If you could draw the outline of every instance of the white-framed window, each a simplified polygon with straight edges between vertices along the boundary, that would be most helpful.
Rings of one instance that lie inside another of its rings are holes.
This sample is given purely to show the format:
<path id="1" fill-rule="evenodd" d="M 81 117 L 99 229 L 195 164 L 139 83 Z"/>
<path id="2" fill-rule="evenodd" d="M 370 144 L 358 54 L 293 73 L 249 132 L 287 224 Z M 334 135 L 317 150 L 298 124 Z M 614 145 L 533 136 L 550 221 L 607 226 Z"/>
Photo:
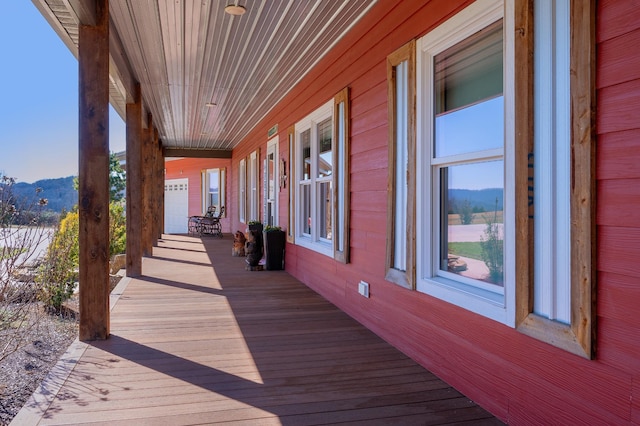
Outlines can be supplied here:
<path id="1" fill-rule="evenodd" d="M 259 197 L 260 197 L 259 188 L 259 153 L 257 149 L 249 155 L 247 176 L 248 186 L 248 221 L 260 220 Z"/>
<path id="2" fill-rule="evenodd" d="M 247 223 L 246 217 L 247 211 L 246 207 L 247 197 L 247 182 L 246 163 L 246 159 L 242 158 L 239 162 L 238 173 L 238 181 L 239 185 L 238 192 L 238 201 L 239 221 L 243 223 Z"/>
<path id="3" fill-rule="evenodd" d="M 595 268 L 593 122 L 595 103 L 595 2 L 557 2 L 550 0 L 488 0 L 475 2 L 417 41 L 416 53 L 416 289 L 492 319 L 517 328 L 521 332 L 587 358 L 593 357 Z"/>
<path id="4" fill-rule="evenodd" d="M 348 263 L 349 247 L 348 219 L 349 191 L 349 126 L 348 122 L 349 112 L 348 89 L 344 89 L 332 100 L 328 102 L 300 121 L 295 124 L 294 134 L 295 140 L 295 174 L 292 181 L 295 186 L 295 243 L 334 258 L 344 263 Z"/>
<path id="5" fill-rule="evenodd" d="M 223 168 L 206 169 L 202 171 L 202 211 L 204 215 L 207 212 L 210 206 L 214 206 L 216 208 L 216 212 L 219 212 L 226 202 L 226 170 Z"/>
<path id="6" fill-rule="evenodd" d="M 415 246 L 415 160 L 415 52 L 416 44 L 413 40 L 387 56 L 387 71 L 388 93 L 390 94 L 388 115 L 389 125 L 389 181 L 387 231 L 388 235 L 386 251 L 387 257 L 387 269 L 385 279 L 411 289 L 415 289 L 415 268 L 414 264 Z"/>
<path id="7" fill-rule="evenodd" d="M 417 289 L 503 323 L 514 324 L 514 263 L 511 248 L 514 240 L 513 191 L 513 120 L 508 118 L 508 109 L 513 110 L 513 87 L 505 66 L 510 59 L 505 53 L 512 40 L 505 40 L 505 36 L 513 33 L 504 27 L 514 27 L 509 17 L 505 17 L 503 1 L 485 1 L 474 3 L 419 40 L 417 50 L 417 138 L 418 142 L 417 199 L 418 234 L 417 255 Z"/>

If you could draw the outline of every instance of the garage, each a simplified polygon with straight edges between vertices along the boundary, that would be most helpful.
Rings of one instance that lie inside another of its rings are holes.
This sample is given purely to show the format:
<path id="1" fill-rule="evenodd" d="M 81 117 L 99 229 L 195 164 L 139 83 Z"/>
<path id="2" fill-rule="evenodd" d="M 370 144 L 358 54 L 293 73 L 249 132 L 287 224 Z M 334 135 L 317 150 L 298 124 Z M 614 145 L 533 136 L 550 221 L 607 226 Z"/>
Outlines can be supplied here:
<path id="1" fill-rule="evenodd" d="M 187 233 L 188 215 L 188 178 L 180 179 L 165 180 L 165 226 L 164 233 L 170 234 Z"/>

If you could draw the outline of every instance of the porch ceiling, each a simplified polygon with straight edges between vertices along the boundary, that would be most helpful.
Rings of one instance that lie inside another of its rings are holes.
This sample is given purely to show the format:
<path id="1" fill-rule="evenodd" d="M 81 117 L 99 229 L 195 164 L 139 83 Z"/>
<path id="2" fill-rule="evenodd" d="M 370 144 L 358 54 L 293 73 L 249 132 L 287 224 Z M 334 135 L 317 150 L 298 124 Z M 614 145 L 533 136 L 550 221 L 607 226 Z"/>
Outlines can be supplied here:
<path id="1" fill-rule="evenodd" d="M 233 149 L 273 107 L 287 94 L 351 27 L 366 13 L 377 0 L 158 0 L 110 0 L 110 100 L 115 109 L 124 118 L 126 102 L 131 102 L 134 82 L 140 82 L 145 111 L 151 113 L 164 147 L 196 150 Z M 77 58 L 78 25 L 91 20 L 91 2 L 86 0 L 31 0 Z M 223 10 L 229 2 L 247 7 L 244 16 L 230 16 Z"/>

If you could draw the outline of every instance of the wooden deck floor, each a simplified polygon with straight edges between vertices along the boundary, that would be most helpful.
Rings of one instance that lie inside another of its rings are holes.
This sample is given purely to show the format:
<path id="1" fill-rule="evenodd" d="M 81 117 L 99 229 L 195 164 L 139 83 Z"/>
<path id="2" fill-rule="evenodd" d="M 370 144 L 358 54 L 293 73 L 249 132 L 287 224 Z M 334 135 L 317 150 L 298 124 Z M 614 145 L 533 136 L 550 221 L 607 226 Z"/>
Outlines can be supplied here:
<path id="1" fill-rule="evenodd" d="M 113 293 L 121 293 L 111 312 L 111 339 L 87 344 L 76 342 L 43 385 L 14 420 L 14 424 L 81 424 L 136 425 L 213 424 L 307 425 L 342 423 L 367 425 L 382 424 L 416 425 L 457 424 L 492 425 L 501 423 L 449 386 L 383 341 L 285 272 L 277 271 L 250 272 L 244 271 L 244 258 L 231 257 L 231 238 L 165 236 L 151 258 L 145 259 L 141 279 L 126 279 Z"/>

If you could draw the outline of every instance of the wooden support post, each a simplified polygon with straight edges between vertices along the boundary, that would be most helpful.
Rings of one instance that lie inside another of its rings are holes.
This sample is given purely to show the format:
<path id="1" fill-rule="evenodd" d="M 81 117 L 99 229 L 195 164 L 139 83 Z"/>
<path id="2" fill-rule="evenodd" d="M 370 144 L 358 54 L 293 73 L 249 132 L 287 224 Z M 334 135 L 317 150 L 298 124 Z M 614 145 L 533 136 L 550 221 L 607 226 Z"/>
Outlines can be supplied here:
<path id="1" fill-rule="evenodd" d="M 127 242 L 126 251 L 126 276 L 135 277 L 142 275 L 142 181 L 141 177 L 143 168 L 142 163 L 142 144 L 143 140 L 142 121 L 142 110 L 140 85 L 136 84 L 134 102 L 126 104 L 126 166 L 127 170 L 126 177 L 126 206 L 126 227 Z"/>
<path id="2" fill-rule="evenodd" d="M 88 340 L 107 339 L 110 329 L 109 306 L 109 137 L 109 25 L 108 0 L 95 0 L 96 16 L 95 25 L 79 25 L 79 223 L 79 301 L 80 315 L 79 338 L 84 341 Z"/>
<path id="3" fill-rule="evenodd" d="M 152 239 L 152 224 L 153 220 L 152 213 L 152 204 L 151 200 L 153 196 L 152 191 L 152 182 L 153 178 L 152 169 L 153 162 L 152 143 L 154 131 L 152 115 L 148 113 L 148 125 L 147 129 L 143 134 L 143 139 L 142 162 L 143 166 L 141 179 L 142 183 L 142 250 L 144 256 L 152 256 L 152 250 L 153 246 Z"/>
<path id="4" fill-rule="evenodd" d="M 162 151 L 162 144 L 158 136 L 156 139 L 157 142 L 156 147 L 157 152 L 156 157 L 157 160 L 155 170 L 155 177 L 157 193 L 156 198 L 156 209 L 157 213 L 156 232 L 156 238 L 161 239 L 164 231 L 164 159 Z"/>
<path id="5" fill-rule="evenodd" d="M 152 216 L 153 220 L 151 224 L 151 236 L 152 244 L 155 248 L 158 244 L 159 236 L 159 221 L 160 215 L 158 209 L 159 192 L 158 185 L 158 176 L 157 172 L 158 158 L 160 154 L 158 151 L 159 138 L 157 129 L 154 129 L 151 148 L 152 152 L 151 179 L 151 189 L 152 193 L 151 204 Z"/>

